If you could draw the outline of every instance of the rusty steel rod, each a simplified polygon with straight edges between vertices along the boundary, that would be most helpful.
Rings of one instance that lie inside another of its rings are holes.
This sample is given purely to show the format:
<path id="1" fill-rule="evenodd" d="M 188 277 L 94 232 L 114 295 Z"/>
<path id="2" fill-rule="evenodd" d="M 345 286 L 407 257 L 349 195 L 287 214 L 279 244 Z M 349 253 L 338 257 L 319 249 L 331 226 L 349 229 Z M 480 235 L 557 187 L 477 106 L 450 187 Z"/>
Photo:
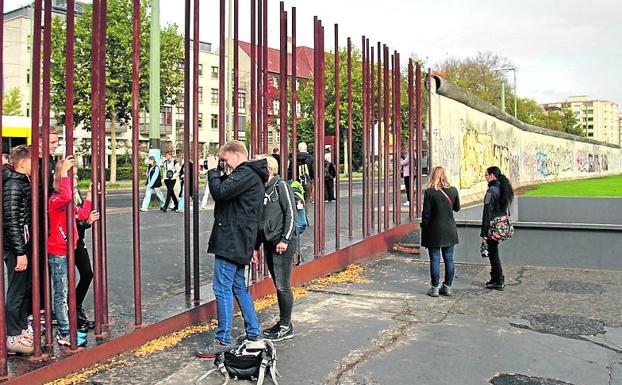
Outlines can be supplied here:
<path id="1" fill-rule="evenodd" d="M 398 200 L 401 182 L 400 167 L 401 169 L 400 160 L 400 152 L 398 134 L 398 123 L 399 118 L 397 113 L 399 104 L 397 99 L 398 95 L 397 75 L 399 71 L 397 60 L 397 51 L 394 51 L 392 57 L 392 109 L 393 117 L 392 121 L 393 135 L 393 222 L 394 226 L 398 226 L 398 218 L 401 210 L 400 203 Z"/>
<path id="2" fill-rule="evenodd" d="M 353 111 L 352 88 L 352 48 L 351 39 L 349 36 L 347 39 L 347 94 L 348 116 L 348 137 L 347 141 L 348 145 L 348 235 L 351 240 L 353 236 L 353 188 L 352 183 L 353 161 Z"/>
<path id="3" fill-rule="evenodd" d="M 390 218 L 389 211 L 390 186 L 389 181 L 390 167 L 389 158 L 390 160 L 389 143 L 390 119 L 390 101 L 389 78 L 389 67 L 390 63 L 389 52 L 389 48 L 385 45 L 383 45 L 383 66 L 384 72 L 383 76 L 384 84 L 384 96 L 383 94 L 384 109 L 384 177 L 384 231 L 388 230 Z"/>
<path id="4" fill-rule="evenodd" d="M 66 97 L 65 112 L 66 116 L 65 123 L 66 128 L 65 137 L 66 146 L 65 151 L 65 157 L 73 156 L 74 134 L 73 109 L 74 87 L 74 68 L 75 26 L 75 4 L 74 0 L 67 1 L 67 30 L 65 79 L 66 77 Z M 73 198 L 69 203 L 66 211 L 67 227 L 67 257 L 68 279 L 68 308 L 70 331 L 70 346 L 73 351 L 77 348 L 77 319 L 76 304 L 75 281 L 75 257 L 74 240 L 76 235 L 74 231 L 75 216 L 74 212 L 75 208 Z M 71 169 L 68 174 L 70 186 L 70 191 L 73 192 L 74 186 L 73 174 L 76 169 Z M 38 313 L 33 310 L 33 315 Z M 61 290 L 59 287 L 54 290 Z M 38 338 L 34 338 L 36 343 Z"/>
<path id="5" fill-rule="evenodd" d="M 5 302 L 5 296 L 4 263 L 0 263 L 0 275 L 2 278 L 0 281 L 0 327 L 0 352 L 0 379 L 6 379 L 8 375 L 7 354 L 6 340 L 7 336 L 7 332 L 5 327 L 6 323 Z M 4 63 L 4 16 L 0 18 L 0 63 Z M 3 223 L 4 214 L 3 205 L 4 201 L 3 186 L 3 178 L 0 178 L 0 223 Z M 0 102 L 0 149 L 3 149 L 3 106 Z M 0 250 L 4 250 L 4 232 L 0 230 Z M 4 74 L 3 65 L 0 65 L 0 79 L 4 79 Z M 4 82 L 0 82 L 0 94 L 4 95 Z M 0 0 L 0 9 L 4 9 L 4 0 Z"/>
<path id="6" fill-rule="evenodd" d="M 142 326 L 141 270 L 140 239 L 139 190 L 139 120 L 140 78 L 139 80 L 140 68 L 140 0 L 133 0 L 133 40 L 132 51 L 133 55 L 132 78 L 132 121 L 133 125 L 132 136 L 132 142 L 133 150 L 132 154 L 133 164 L 133 182 L 132 186 L 133 198 L 133 250 L 134 272 L 134 310 L 135 326 Z"/>
<path id="7" fill-rule="evenodd" d="M 101 181 L 101 209 L 102 213 L 100 221 L 101 239 L 100 248 L 101 246 L 102 274 L 101 284 L 102 286 L 102 320 L 104 325 L 109 325 L 108 308 L 108 287 L 107 272 L 108 268 L 107 261 L 107 244 L 106 227 L 107 222 L 105 213 L 107 204 L 106 199 L 106 185 L 105 162 L 105 157 L 100 157 L 101 161 L 100 175 Z M 106 73 L 105 69 L 106 55 L 106 40 L 107 18 L 107 1 L 101 1 L 102 6 L 100 20 L 100 32 L 101 36 L 100 55 L 100 106 L 106 106 Z M 102 153 L 105 154 L 107 147 L 105 137 L 105 123 L 106 119 L 105 110 L 100 110 L 100 116 L 101 138 L 100 143 L 102 147 Z"/>
<path id="8" fill-rule="evenodd" d="M 396 163 L 396 190 L 395 197 L 396 207 L 395 211 L 396 221 L 396 225 L 401 225 L 401 208 L 402 204 L 401 199 L 401 176 L 399 171 L 401 167 L 401 152 L 402 148 L 401 129 L 401 79 L 400 56 L 399 52 L 395 52 L 395 74 L 396 82 L 395 97 L 396 101 L 395 108 L 395 119 L 396 123 L 395 130 L 396 143 L 395 145 L 397 150 Z"/>
<path id="9" fill-rule="evenodd" d="M 422 145 L 423 147 L 422 138 L 422 90 L 421 85 L 422 80 L 421 65 L 418 61 L 416 64 L 416 83 L 415 87 L 416 109 L 416 137 L 417 149 L 416 147 L 417 155 L 417 193 L 416 214 L 417 218 L 421 218 L 422 202 L 422 193 L 423 189 L 422 182 Z"/>
<path id="10" fill-rule="evenodd" d="M 316 195 L 314 209 L 314 255 L 316 258 L 320 256 L 321 252 L 320 251 L 320 209 L 319 196 L 320 182 L 319 171 L 320 159 L 319 150 L 320 146 L 319 123 L 319 103 L 320 71 L 321 73 L 320 67 L 319 24 L 320 23 L 316 15 L 314 18 L 314 133 L 314 147 L 316 155 L 314 160 L 315 164 L 315 178 L 313 182 Z"/>
<path id="11" fill-rule="evenodd" d="M 223 146 L 225 139 L 225 78 L 226 74 L 225 65 L 226 48 L 225 37 L 225 0 L 220 0 L 219 15 L 219 39 L 220 43 L 219 66 L 219 95 L 218 99 L 219 107 L 219 146 Z M 184 202 L 188 202 L 188 194 L 184 194 Z M 189 167 L 188 162 L 186 162 L 185 169 L 188 174 Z M 185 155 L 185 159 L 188 159 L 189 151 L 188 147 L 188 151 Z M 190 72 L 190 65 L 188 61 L 187 72 Z M 190 24 L 189 17 L 187 15 L 187 24 Z M 190 128 L 188 124 L 186 131 L 189 131 Z M 187 121 L 191 120 L 189 115 L 188 115 Z M 189 48 L 186 54 L 189 57 Z M 187 31 L 189 35 L 189 27 L 187 27 Z M 189 83 L 186 89 L 187 91 L 189 88 Z M 188 99 L 190 96 L 188 92 Z M 188 109 L 190 107 L 188 103 Z"/>
<path id="12" fill-rule="evenodd" d="M 256 66 L 257 62 L 256 29 L 256 0 L 250 0 L 251 27 L 250 58 L 250 107 L 251 105 L 250 122 L 251 126 L 250 133 L 250 143 L 249 150 L 251 159 L 258 153 L 256 145 L 257 139 L 257 131 L 256 133 L 257 125 L 257 79 Z"/>
<path id="13" fill-rule="evenodd" d="M 233 140 L 239 140 L 239 104 L 238 100 L 239 86 L 239 0 L 233 0 L 233 31 L 234 35 L 233 54 L 233 90 L 232 95 L 233 103 L 232 101 L 233 109 Z M 197 13 L 195 24 L 198 25 L 198 15 Z M 195 1 L 196 6 L 198 9 L 198 1 Z M 198 32 L 195 33 L 198 39 Z"/>
<path id="14" fill-rule="evenodd" d="M 320 165 L 319 175 L 323 176 L 325 173 L 325 168 L 324 157 L 326 124 L 325 117 L 326 99 L 325 90 L 326 86 L 325 81 L 325 31 L 321 21 L 320 22 L 320 64 L 321 74 L 320 97 L 320 130 L 319 134 L 320 140 L 320 145 L 319 152 L 321 160 Z M 320 177 L 320 204 L 321 214 L 320 223 L 322 224 L 321 229 L 321 248 L 322 254 L 324 254 L 325 248 L 325 238 L 326 234 L 325 223 L 325 181 L 323 177 Z"/>
<path id="15" fill-rule="evenodd" d="M 99 103 L 100 96 L 99 67 L 100 54 L 93 54 L 93 61 L 91 71 L 91 80 L 93 96 L 91 106 L 91 144 L 92 154 L 91 163 L 92 167 L 91 174 L 91 179 L 94 183 L 95 188 L 92 192 L 92 202 L 94 208 L 98 208 L 100 199 L 98 186 L 100 168 L 99 159 L 101 154 L 98 149 L 100 137 L 99 122 L 99 111 L 102 107 Z M 93 236 L 92 248 L 93 254 L 93 283 L 94 305 L 95 336 L 100 336 L 102 333 L 102 317 L 101 266 L 100 223 L 97 221 L 93 223 L 93 228 L 92 232 Z M 100 23 L 101 0 L 96 0 L 93 4 L 93 13 L 92 28 L 93 32 L 92 43 L 92 53 L 98 53 L 101 42 Z"/>
<path id="16" fill-rule="evenodd" d="M 334 24 L 334 45 L 335 49 L 334 68 L 335 96 L 334 123 L 335 129 L 334 154 L 336 175 L 335 182 L 335 250 L 339 250 L 340 246 L 340 234 L 341 226 L 340 217 L 341 219 L 340 210 L 340 138 L 341 134 L 340 121 L 340 63 L 339 40 L 339 29 L 338 24 Z"/>
<path id="17" fill-rule="evenodd" d="M 415 168 L 414 145 L 414 71 L 412 59 L 409 59 L 408 64 L 408 153 L 409 165 L 408 163 L 409 171 L 409 188 L 407 192 L 409 201 L 409 220 L 413 222 L 414 216 L 414 179 Z"/>
<path id="18" fill-rule="evenodd" d="M 279 54 L 280 58 L 279 73 L 279 92 L 280 138 L 279 142 L 280 146 L 280 161 L 279 170 L 286 170 L 287 166 L 288 141 L 287 136 L 287 83 L 288 62 L 287 43 L 287 13 L 285 9 L 284 1 L 280 1 L 280 45 Z"/>
<path id="19" fill-rule="evenodd" d="M 370 154 L 369 158 L 370 168 L 369 178 L 370 190 L 370 209 L 371 213 L 370 226 L 370 234 L 373 233 L 374 225 L 376 217 L 375 212 L 376 207 L 374 203 L 375 193 L 375 154 L 376 150 L 375 129 L 375 124 L 376 122 L 374 114 L 375 110 L 375 73 L 374 69 L 375 65 L 375 56 L 374 47 L 371 45 L 369 71 L 370 75 L 369 92 L 369 97 L 370 101 L 369 105 L 370 127 Z M 367 43 L 369 46 L 369 41 Z"/>
<path id="20" fill-rule="evenodd" d="M 39 146 L 31 146 L 31 150 L 32 164 L 31 168 L 32 214 L 32 223 L 33 229 L 32 234 L 32 244 L 37 246 L 32 248 L 31 265 L 32 287 L 32 314 L 39 316 L 40 310 L 40 267 L 40 258 L 42 258 L 39 248 L 40 240 L 39 238 L 40 234 L 39 229 L 41 225 L 39 222 L 39 217 L 40 201 L 47 198 L 38 196 L 40 195 L 39 186 L 40 181 L 39 166 Z M 39 136 L 41 76 L 41 26 L 42 0 L 36 0 L 34 4 L 33 37 L 32 62 L 32 86 L 31 105 L 32 109 L 31 134 L 32 140 L 39 140 Z M 41 328 L 39 322 L 33 322 L 33 329 L 35 336 L 33 337 L 34 357 L 41 357 L 41 340 L 40 342 Z"/>
<path id="21" fill-rule="evenodd" d="M 42 125 L 43 132 L 41 137 L 42 145 L 41 167 L 42 183 L 43 197 L 49 197 L 49 178 L 50 172 L 49 155 L 49 141 L 51 106 L 50 102 L 51 94 L 51 41 L 52 19 L 52 5 L 51 0 L 44 0 L 44 9 L 43 52 L 43 60 Z M 40 265 L 43 269 L 43 290 L 39 289 L 43 294 L 43 301 L 46 318 L 49 317 L 50 322 L 45 324 L 46 347 L 51 348 L 53 344 L 51 309 L 50 276 L 49 272 L 47 246 L 47 232 L 44 232 L 45 239 L 39 240 L 39 244 L 42 245 L 40 259 L 43 259 Z M 39 224 L 45 228 L 49 228 L 49 217 L 43 214 L 43 223 Z M 42 209 L 45 214 L 48 210 L 48 199 L 42 199 Z"/>
<path id="22" fill-rule="evenodd" d="M 376 143 L 378 154 L 377 159 L 378 171 L 377 188 L 378 192 L 377 197 L 377 232 L 380 233 L 382 224 L 381 217 L 381 200 L 382 182 L 381 184 L 382 176 L 382 166 L 383 146 L 381 146 L 382 138 L 382 88 L 381 65 L 382 59 L 381 44 L 379 41 L 377 44 L 377 122 Z"/>
<path id="23" fill-rule="evenodd" d="M 365 36 L 361 36 L 361 71 L 363 79 L 363 85 L 361 88 L 362 95 L 361 96 L 362 106 L 361 111 L 363 115 L 362 117 L 363 125 L 361 128 L 361 133 L 363 140 L 363 150 L 361 159 L 363 163 L 363 194 L 362 199 L 363 203 L 361 207 L 362 211 L 361 215 L 363 220 L 362 230 L 363 238 L 367 238 L 367 233 L 368 227 L 367 223 L 368 219 L 368 207 L 369 201 L 367 198 L 367 190 L 369 186 L 367 182 L 367 168 L 369 167 L 367 163 L 367 104 L 367 70 L 366 66 L 367 56 L 367 52 L 365 48 Z"/>
<path id="24" fill-rule="evenodd" d="M 264 97 L 263 90 L 263 0 L 257 0 L 257 64 L 256 68 L 257 96 L 257 113 L 256 142 L 257 153 L 262 153 L 262 148 L 263 138 L 262 140 L 263 128 L 264 108 L 263 104 Z"/>
<path id="25" fill-rule="evenodd" d="M 184 180 L 190 173 L 190 137 L 190 126 L 191 122 L 190 111 L 190 95 L 191 90 L 190 85 L 190 77 L 191 71 L 190 64 L 191 48 L 190 44 L 191 26 L 191 0 L 185 0 L 185 24 L 184 47 L 184 133 L 183 140 Z M 182 194 L 184 202 L 183 224 L 184 230 L 184 282 L 186 299 L 190 301 L 192 283 L 191 282 L 191 243 L 190 211 L 185 209 L 186 202 L 189 202 L 190 196 L 188 189 L 188 183 L 184 183 Z M 219 139 L 224 129 L 224 122 L 221 127 L 220 118 L 225 116 L 220 111 L 223 100 L 220 96 L 220 89 L 219 92 Z M 219 68 L 219 80 L 222 73 Z M 219 56 L 224 58 L 224 54 Z"/>
<path id="26" fill-rule="evenodd" d="M 296 20 L 296 7 L 292 7 L 292 53 L 292 83 L 291 88 L 292 122 L 292 133 L 291 156 L 291 168 L 292 172 L 291 179 L 296 181 L 297 177 L 297 145 L 298 141 L 297 124 L 298 113 L 297 104 L 297 88 L 298 84 L 297 77 L 297 57 L 296 34 L 297 23 Z M 287 178 L 287 171 L 282 169 L 283 178 Z"/>
<path id="27" fill-rule="evenodd" d="M 268 55 L 268 0 L 259 0 L 263 2 L 263 21 L 262 25 L 263 29 L 263 53 L 262 55 L 263 59 L 262 63 L 263 89 L 264 100 L 263 100 L 262 137 L 262 153 L 268 153 L 268 144 L 269 116 L 270 104 L 273 100 L 269 100 L 268 88 L 270 87 L 268 66 L 269 62 Z"/>
<path id="28" fill-rule="evenodd" d="M 192 202 L 192 209 L 193 219 L 192 223 L 193 239 L 194 302 L 200 301 L 200 270 L 199 247 L 199 207 L 200 203 L 199 194 L 198 156 L 199 150 L 199 98 L 198 94 L 199 90 L 199 17 L 199 0 L 194 0 L 194 26 L 193 31 L 194 35 L 193 40 L 193 95 L 192 99 L 193 103 L 193 124 L 192 141 L 193 147 L 191 152 L 193 161 L 192 166 L 192 171 L 186 176 L 192 176 L 192 187 L 193 191 Z M 238 1 L 234 0 L 235 7 L 234 18 L 236 20 L 238 11 L 237 6 Z M 185 210 L 188 210 L 189 201 L 185 201 Z M 234 62 L 234 73 L 237 69 Z M 237 106 L 237 96 L 234 104 Z M 234 51 L 237 52 L 237 47 Z M 237 95 L 237 88 L 235 94 Z M 235 119 L 237 122 L 237 115 Z"/>

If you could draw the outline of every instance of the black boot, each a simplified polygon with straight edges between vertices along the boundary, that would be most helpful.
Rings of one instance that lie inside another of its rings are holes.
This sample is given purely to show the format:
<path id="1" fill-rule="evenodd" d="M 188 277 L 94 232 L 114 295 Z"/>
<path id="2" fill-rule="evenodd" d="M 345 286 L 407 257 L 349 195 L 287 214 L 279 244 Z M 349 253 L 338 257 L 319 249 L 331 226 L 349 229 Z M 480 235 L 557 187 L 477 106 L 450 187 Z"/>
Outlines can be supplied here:
<path id="1" fill-rule="evenodd" d="M 93 321 L 88 320 L 83 308 L 81 306 L 77 308 L 77 312 L 78 330 L 82 332 L 87 333 L 89 329 L 94 329 L 95 325 Z"/>
<path id="2" fill-rule="evenodd" d="M 500 290 L 500 291 L 504 290 L 505 285 L 504 282 L 504 277 L 502 274 L 499 279 L 495 282 L 489 286 L 487 284 L 487 288 L 496 290 Z"/>
<path id="3" fill-rule="evenodd" d="M 490 276 L 491 276 L 490 280 L 485 283 L 486 288 L 488 288 L 490 289 L 492 285 L 494 285 L 496 283 L 497 279 L 496 280 L 492 273 L 491 272 Z"/>

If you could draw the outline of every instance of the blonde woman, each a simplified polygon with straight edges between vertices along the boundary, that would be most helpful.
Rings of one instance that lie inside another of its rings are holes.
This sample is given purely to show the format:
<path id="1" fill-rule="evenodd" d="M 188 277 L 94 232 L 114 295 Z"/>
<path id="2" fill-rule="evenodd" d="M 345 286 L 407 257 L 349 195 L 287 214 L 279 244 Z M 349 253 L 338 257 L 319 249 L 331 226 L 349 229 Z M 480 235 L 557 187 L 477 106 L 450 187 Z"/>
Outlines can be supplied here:
<path id="1" fill-rule="evenodd" d="M 293 192 L 287 182 L 281 179 L 278 174 L 279 165 L 273 156 L 259 155 L 257 159 L 266 159 L 269 174 L 269 178 L 265 185 L 265 193 L 263 210 L 259 228 L 256 246 L 253 255 L 256 262 L 260 245 L 263 244 L 264 254 L 276 289 L 279 308 L 279 320 L 275 325 L 263 332 L 263 337 L 275 341 L 293 338 L 294 334 L 291 317 L 294 300 L 291 285 L 291 277 L 293 266 L 293 260 L 296 249 L 297 236 L 296 231 L 296 207 Z"/>
<path id="2" fill-rule="evenodd" d="M 452 213 L 460 210 L 460 201 L 457 189 L 451 186 L 442 167 L 438 166 L 433 169 L 429 179 L 429 188 L 425 190 L 421 228 L 421 245 L 428 249 L 430 264 L 431 286 L 427 294 L 435 298 L 440 295 L 451 296 L 452 292 L 451 288 L 455 272 L 453 256 L 455 245 L 459 243 L 456 224 Z M 441 256 L 445 264 L 445 273 L 444 282 L 440 286 L 440 262 Z"/>

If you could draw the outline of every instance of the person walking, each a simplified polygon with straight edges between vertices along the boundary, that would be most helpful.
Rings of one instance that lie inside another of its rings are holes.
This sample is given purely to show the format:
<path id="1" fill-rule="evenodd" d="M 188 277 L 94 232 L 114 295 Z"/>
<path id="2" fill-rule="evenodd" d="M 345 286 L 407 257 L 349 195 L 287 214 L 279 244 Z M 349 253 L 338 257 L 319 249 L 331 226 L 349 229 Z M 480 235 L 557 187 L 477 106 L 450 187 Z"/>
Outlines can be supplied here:
<path id="1" fill-rule="evenodd" d="M 401 158 L 402 174 L 405 188 L 406 202 L 403 203 L 404 206 L 409 206 L 410 202 L 410 194 L 411 188 L 410 184 L 411 166 L 411 158 L 410 154 L 407 149 L 406 156 L 402 159 Z M 414 161 L 412 166 L 413 172 L 413 176 L 415 176 L 415 169 L 416 165 Z"/>
<path id="2" fill-rule="evenodd" d="M 298 151 L 296 155 L 296 168 L 297 166 L 296 174 L 298 182 L 303 186 L 305 202 L 308 204 L 304 207 L 307 212 L 310 201 L 312 203 L 313 189 L 313 182 L 315 178 L 314 159 L 312 155 L 308 153 L 308 148 L 306 142 L 298 142 Z M 289 159 L 289 162 L 287 175 L 288 181 L 293 179 L 292 167 L 293 165 L 292 159 Z"/>
<path id="3" fill-rule="evenodd" d="M 141 211 L 147 212 L 151 199 L 152 194 L 154 191 L 161 204 L 160 209 L 165 212 L 165 199 L 161 190 L 162 183 L 161 182 L 160 172 L 160 168 L 157 164 L 154 156 L 149 156 L 148 160 L 149 164 L 146 174 L 147 178 L 146 185 L 147 185 L 146 192 L 144 199 L 142 203 Z"/>
<path id="4" fill-rule="evenodd" d="M 291 277 L 294 255 L 296 251 L 297 234 L 296 229 L 296 211 L 294 194 L 289 184 L 278 176 L 278 163 L 274 157 L 263 155 L 257 159 L 266 159 L 269 176 L 266 186 L 262 218 L 260 222 L 256 246 L 253 252 L 253 263 L 258 264 L 258 253 L 260 245 L 263 243 L 264 255 L 277 292 L 277 297 L 279 308 L 279 319 L 275 325 L 263 332 L 264 338 L 275 341 L 293 338 L 294 332 L 291 317 L 294 299 L 291 287 Z"/>
<path id="5" fill-rule="evenodd" d="M 510 181 L 501 171 L 499 167 L 495 166 L 491 166 L 486 169 L 484 177 L 488 185 L 484 200 L 481 229 L 480 233 L 481 239 L 481 243 L 486 245 L 488 252 L 488 256 L 491 268 L 490 277 L 492 278 L 485 284 L 488 289 L 503 290 L 505 286 L 505 281 L 501 262 L 499 254 L 499 242 L 489 238 L 490 223 L 495 218 L 507 214 L 514 197 L 514 192 Z"/>
<path id="6" fill-rule="evenodd" d="M 166 212 L 172 200 L 174 206 L 171 210 L 177 211 L 179 203 L 174 191 L 175 186 L 177 177 L 178 176 L 177 163 L 173 156 L 171 151 L 166 153 L 164 162 L 163 163 L 163 169 L 165 178 L 164 182 L 167 189 L 167 193 L 165 203 L 162 211 Z"/>
<path id="7" fill-rule="evenodd" d="M 324 169 L 325 191 L 325 202 L 331 202 L 335 200 L 335 195 L 334 180 L 336 176 L 336 170 L 334 165 L 331 161 L 331 154 L 326 152 L 324 162 Z"/>
<path id="8" fill-rule="evenodd" d="M 452 284 L 455 272 L 454 261 L 454 246 L 459 243 L 456 224 L 452 213 L 460 210 L 460 202 L 458 190 L 450 185 L 443 167 L 438 166 L 433 169 L 429 182 L 429 187 L 425 190 L 421 226 L 421 245 L 429 250 L 431 286 L 427 294 L 433 297 L 441 295 L 452 296 Z M 440 284 L 440 261 L 442 256 L 445 266 L 445 274 L 442 286 Z"/>
<path id="9" fill-rule="evenodd" d="M 244 320 L 246 338 L 250 340 L 259 340 L 261 333 L 252 298 L 247 290 L 244 273 L 246 267 L 250 264 L 256 242 L 265 189 L 264 185 L 268 178 L 267 160 L 248 161 L 248 151 L 242 142 L 233 140 L 220 147 L 218 154 L 221 160 L 219 168 L 208 170 L 208 178 L 211 194 L 215 202 L 214 213 L 214 223 L 209 241 L 208 253 L 215 254 L 213 274 L 213 289 L 216 300 L 218 325 L 215 338 L 205 351 L 196 352 L 198 358 L 212 358 L 234 347 L 231 334 L 233 324 L 234 296 L 237 300 Z"/>

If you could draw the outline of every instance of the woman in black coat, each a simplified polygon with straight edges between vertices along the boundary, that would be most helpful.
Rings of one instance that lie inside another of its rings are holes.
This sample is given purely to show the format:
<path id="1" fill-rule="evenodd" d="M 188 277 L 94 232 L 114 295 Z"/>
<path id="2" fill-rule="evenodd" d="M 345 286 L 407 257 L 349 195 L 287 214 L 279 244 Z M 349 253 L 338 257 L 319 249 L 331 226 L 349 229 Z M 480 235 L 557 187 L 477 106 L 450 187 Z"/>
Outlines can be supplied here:
<path id="1" fill-rule="evenodd" d="M 488 237 L 491 220 L 499 216 L 507 214 L 509 206 L 513 200 L 514 196 L 514 192 L 510 181 L 501 171 L 497 166 L 493 166 L 486 169 L 485 178 L 488 184 L 488 188 L 484 200 L 481 230 L 480 233 L 481 239 L 481 243 L 486 245 L 488 252 L 488 256 L 491 267 L 491 279 L 486 284 L 487 289 L 503 290 L 505 285 L 503 272 L 498 250 L 499 242 Z"/>
<path id="2" fill-rule="evenodd" d="M 455 245 L 459 243 L 456 224 L 452 213 L 460 210 L 460 203 L 458 191 L 455 187 L 451 187 L 448 181 L 443 168 L 439 166 L 434 168 L 429 180 L 429 188 L 425 190 L 421 228 L 421 245 L 428 249 L 430 260 L 431 287 L 428 291 L 428 295 L 435 297 L 440 295 L 451 296 L 452 292 L 451 287 L 455 270 L 453 257 Z M 445 278 L 441 287 L 440 283 L 440 263 L 441 255 L 445 264 Z"/>

